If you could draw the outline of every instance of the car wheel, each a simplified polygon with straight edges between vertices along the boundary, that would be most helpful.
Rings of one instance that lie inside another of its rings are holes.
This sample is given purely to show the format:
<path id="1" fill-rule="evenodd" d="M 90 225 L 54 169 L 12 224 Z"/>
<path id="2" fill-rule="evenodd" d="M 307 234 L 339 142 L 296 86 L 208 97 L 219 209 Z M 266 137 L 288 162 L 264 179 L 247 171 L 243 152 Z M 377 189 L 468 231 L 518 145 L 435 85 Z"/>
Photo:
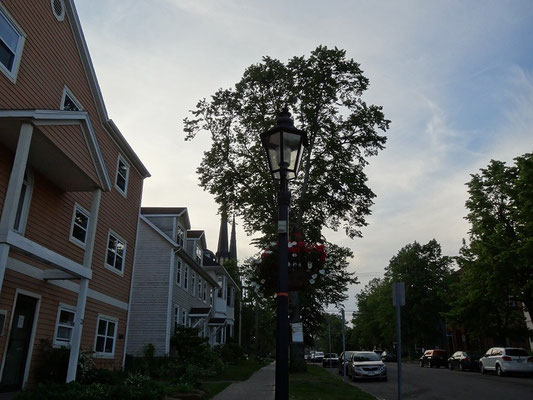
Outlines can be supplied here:
<path id="1" fill-rule="evenodd" d="M 428 361 L 428 367 L 431 368 L 432 368 L 432 364 L 431 361 Z"/>
<path id="2" fill-rule="evenodd" d="M 464 367 L 463 363 L 459 363 L 459 369 L 460 371 L 464 371 Z"/>
<path id="3" fill-rule="evenodd" d="M 420 360 L 419 365 L 421 368 L 424 367 L 424 364 L 422 360 Z"/>
<path id="4" fill-rule="evenodd" d="M 499 364 L 497 364 L 496 367 L 496 374 L 501 377 L 504 376 L 504 373 Z"/>
<path id="5" fill-rule="evenodd" d="M 451 370 L 455 369 L 454 368 L 452 363 L 450 362 L 448 362 L 448 368 Z"/>

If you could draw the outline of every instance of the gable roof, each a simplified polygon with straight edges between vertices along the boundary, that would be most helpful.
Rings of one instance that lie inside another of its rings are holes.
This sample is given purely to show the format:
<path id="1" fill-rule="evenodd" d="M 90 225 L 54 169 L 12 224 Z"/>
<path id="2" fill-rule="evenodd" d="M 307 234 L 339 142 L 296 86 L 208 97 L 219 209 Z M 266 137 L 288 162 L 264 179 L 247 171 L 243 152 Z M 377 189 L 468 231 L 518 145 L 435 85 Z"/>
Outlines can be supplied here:
<path id="1" fill-rule="evenodd" d="M 82 30 L 80 21 L 74 4 L 74 0 L 66 0 L 65 3 L 66 12 L 68 16 L 74 37 L 89 84 L 92 93 L 101 119 L 106 130 L 122 151 L 124 155 L 130 163 L 140 173 L 143 178 L 149 177 L 151 175 L 124 137 L 113 121 L 109 118 L 91 58 L 89 53 L 87 44 Z"/>

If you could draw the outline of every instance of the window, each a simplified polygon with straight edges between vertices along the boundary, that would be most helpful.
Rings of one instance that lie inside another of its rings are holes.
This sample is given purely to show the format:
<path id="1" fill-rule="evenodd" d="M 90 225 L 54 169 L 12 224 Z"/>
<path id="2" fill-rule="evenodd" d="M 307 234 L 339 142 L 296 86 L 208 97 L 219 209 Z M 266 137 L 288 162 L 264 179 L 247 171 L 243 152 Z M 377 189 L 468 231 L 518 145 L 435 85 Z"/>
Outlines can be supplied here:
<path id="1" fill-rule="evenodd" d="M 198 297 L 201 298 L 202 298 L 202 289 L 203 287 L 202 280 L 199 276 L 198 281 Z"/>
<path id="2" fill-rule="evenodd" d="M 63 90 L 63 92 L 61 102 L 60 109 L 66 111 L 79 111 L 83 109 L 80 102 L 77 99 L 67 86 L 65 86 Z"/>
<path id="3" fill-rule="evenodd" d="M 117 164 L 117 172 L 115 185 L 123 195 L 127 195 L 127 189 L 129 170 L 129 166 L 121 156 L 119 156 Z"/>
<path id="4" fill-rule="evenodd" d="M 223 297 L 223 277 L 221 276 L 217 276 L 217 280 L 220 287 L 217 290 L 218 293 L 217 294 L 218 297 L 221 298 Z"/>
<path id="5" fill-rule="evenodd" d="M 30 202 L 33 186 L 33 176 L 30 171 L 26 169 L 24 176 L 16 212 L 13 228 L 17 233 L 23 234 L 26 226 L 27 218 L 29 212 L 29 208 Z"/>
<path id="6" fill-rule="evenodd" d="M 53 342 L 55 346 L 66 347 L 70 346 L 71 339 L 74 326 L 75 313 L 75 309 L 63 306 L 58 307 L 58 313 L 56 323 L 56 327 Z"/>
<path id="7" fill-rule="evenodd" d="M 191 281 L 192 294 L 194 297 L 196 290 L 195 282 L 196 278 L 196 273 L 194 272 L 193 271 Z"/>
<path id="8" fill-rule="evenodd" d="M 107 251 L 106 262 L 106 266 L 111 267 L 112 271 L 123 273 L 124 262 L 126 247 L 126 243 L 115 234 L 110 232 L 108 239 Z"/>
<path id="9" fill-rule="evenodd" d="M 211 289 L 209 294 L 210 298 L 210 304 L 212 307 L 213 303 L 213 289 Z"/>
<path id="10" fill-rule="evenodd" d="M 0 5 L 0 70 L 13 82 L 15 82 L 22 53 L 25 37 L 22 31 L 9 15 L 5 9 Z"/>
<path id="11" fill-rule="evenodd" d="M 176 231 L 176 242 L 179 246 L 183 247 L 184 243 L 185 235 L 185 231 L 182 227 L 178 225 Z"/>
<path id="12" fill-rule="evenodd" d="M 89 220 L 89 213 L 84 209 L 80 206 L 76 204 L 74 207 L 73 219 L 72 222 L 70 240 L 75 243 L 79 245 L 84 246 L 86 242 Z"/>
<path id="13" fill-rule="evenodd" d="M 180 306 L 176 305 L 174 307 L 174 325 L 175 329 L 176 329 L 180 322 L 180 316 L 179 307 Z"/>
<path id="14" fill-rule="evenodd" d="M 177 262 L 176 280 L 176 284 L 179 286 L 181 286 L 182 280 L 182 263 L 180 259 L 178 259 Z"/>
<path id="15" fill-rule="evenodd" d="M 6 320 L 7 316 L 7 310 L 0 310 L 0 336 L 3 336 L 3 333 Z"/>
<path id="16" fill-rule="evenodd" d="M 184 289 L 188 290 L 189 276 L 189 267 L 187 266 L 185 266 L 184 273 L 184 283 L 183 281 Z"/>
<path id="17" fill-rule="evenodd" d="M 184 326 L 188 326 L 187 316 L 188 312 L 184 310 L 182 310 L 182 325 Z"/>
<path id="18" fill-rule="evenodd" d="M 117 326 L 118 320 L 114 318 L 108 317 L 99 316 L 97 322 L 97 328 L 94 351 L 95 351 L 95 356 L 106 357 L 111 357 L 114 355 L 116 334 L 117 330 Z"/>
<path id="19" fill-rule="evenodd" d="M 207 297 L 207 285 L 205 281 L 204 280 L 203 287 L 203 300 L 205 304 Z"/>
<path id="20" fill-rule="evenodd" d="M 202 265 L 202 257 L 203 253 L 202 250 L 198 244 L 196 247 L 196 262 L 200 265 Z"/>

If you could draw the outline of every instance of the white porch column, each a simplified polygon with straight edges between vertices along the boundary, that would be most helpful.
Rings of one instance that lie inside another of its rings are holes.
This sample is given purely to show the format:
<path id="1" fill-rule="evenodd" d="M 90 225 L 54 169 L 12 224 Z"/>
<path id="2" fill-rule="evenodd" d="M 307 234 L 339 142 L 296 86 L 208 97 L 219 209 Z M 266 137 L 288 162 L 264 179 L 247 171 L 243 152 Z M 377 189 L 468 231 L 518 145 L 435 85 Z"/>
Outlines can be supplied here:
<path id="1" fill-rule="evenodd" d="M 89 279 L 81 279 L 77 302 L 74 326 L 71 339 L 70 354 L 66 381 L 67 383 L 75 380 L 79 355 L 84 316 L 88 291 Z M 101 190 L 96 188 L 93 192 L 88 231 L 83 263 L 85 267 L 90 269 L 92 264 L 92 260 L 99 209 L 101 197 Z"/>
<path id="2" fill-rule="evenodd" d="M 0 220 L 0 293 L 2 289 L 3 282 L 9 251 L 9 245 L 3 242 L 7 234 L 8 230 L 12 228 L 15 221 L 17 209 L 27 163 L 28 156 L 33 132 L 33 125 L 24 122 L 21 126 L 15 157 L 7 189 L 4 203 Z"/>

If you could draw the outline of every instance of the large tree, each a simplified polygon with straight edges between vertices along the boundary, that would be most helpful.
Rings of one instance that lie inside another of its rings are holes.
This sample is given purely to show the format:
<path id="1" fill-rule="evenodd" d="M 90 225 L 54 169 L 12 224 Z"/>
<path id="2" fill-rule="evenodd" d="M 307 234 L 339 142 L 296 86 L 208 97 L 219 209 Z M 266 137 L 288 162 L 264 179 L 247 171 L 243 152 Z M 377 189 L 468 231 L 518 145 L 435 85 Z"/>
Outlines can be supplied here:
<path id="1" fill-rule="evenodd" d="M 206 152 L 198 169 L 201 187 L 213 194 L 220 207 L 235 212 L 243 221 L 244 229 L 251 234 L 260 234 L 261 245 L 273 242 L 277 233 L 277 188 L 270 176 L 266 159 L 260 140 L 260 134 L 274 126 L 278 113 L 286 106 L 292 113 L 297 127 L 307 132 L 309 145 L 303 156 L 301 173 L 292 187 L 290 222 L 292 233 L 300 231 L 308 242 L 326 241 L 322 234 L 325 228 L 338 229 L 342 227 L 350 238 L 360 236 L 375 195 L 366 184 L 367 179 L 364 170 L 368 157 L 376 155 L 384 146 L 386 139 L 381 133 L 388 129 L 389 122 L 384 116 L 381 106 L 369 105 L 361 98 L 369 84 L 358 63 L 347 58 L 344 50 L 319 46 L 308 56 L 293 57 L 287 63 L 265 56 L 262 61 L 247 68 L 241 80 L 232 88 L 218 90 L 210 98 L 199 101 L 191 117 L 183 119 L 187 140 L 191 140 L 200 132 L 210 134 L 212 145 Z M 320 303 L 319 293 L 307 290 L 302 303 L 315 305 L 310 311 L 318 318 L 325 303 Z M 350 280 L 333 281 L 331 288 L 340 287 L 345 291 Z M 295 304 L 298 298 L 291 298 L 291 304 Z"/>
<path id="2" fill-rule="evenodd" d="M 466 218 L 471 224 L 468 241 L 464 244 L 459 261 L 461 268 L 459 282 L 455 285 L 454 300 L 449 316 L 452 321 L 465 327 L 476 336 L 494 336 L 499 342 L 504 343 L 504 338 L 519 333 L 523 324 L 523 315 L 516 310 L 516 302 L 522 302 L 531 313 L 533 309 L 533 154 L 529 153 L 516 158 L 514 165 L 509 166 L 503 162 L 493 160 L 477 174 L 473 174 L 468 186 L 469 197 L 466 203 L 469 212 Z"/>
<path id="3" fill-rule="evenodd" d="M 440 244 L 434 239 L 425 244 L 421 244 L 416 241 L 403 247 L 390 261 L 383 278 L 372 280 L 357 297 L 357 310 L 354 314 L 354 329 L 361 345 L 365 347 L 376 346 L 382 346 L 390 349 L 396 335 L 395 316 L 392 300 L 392 283 L 397 282 L 405 282 L 405 298 L 406 304 L 402 308 L 402 342 L 409 351 L 415 348 L 439 346 L 443 347 L 445 343 L 444 321 L 443 313 L 447 311 L 447 297 L 451 274 L 451 258 L 443 255 Z"/>

